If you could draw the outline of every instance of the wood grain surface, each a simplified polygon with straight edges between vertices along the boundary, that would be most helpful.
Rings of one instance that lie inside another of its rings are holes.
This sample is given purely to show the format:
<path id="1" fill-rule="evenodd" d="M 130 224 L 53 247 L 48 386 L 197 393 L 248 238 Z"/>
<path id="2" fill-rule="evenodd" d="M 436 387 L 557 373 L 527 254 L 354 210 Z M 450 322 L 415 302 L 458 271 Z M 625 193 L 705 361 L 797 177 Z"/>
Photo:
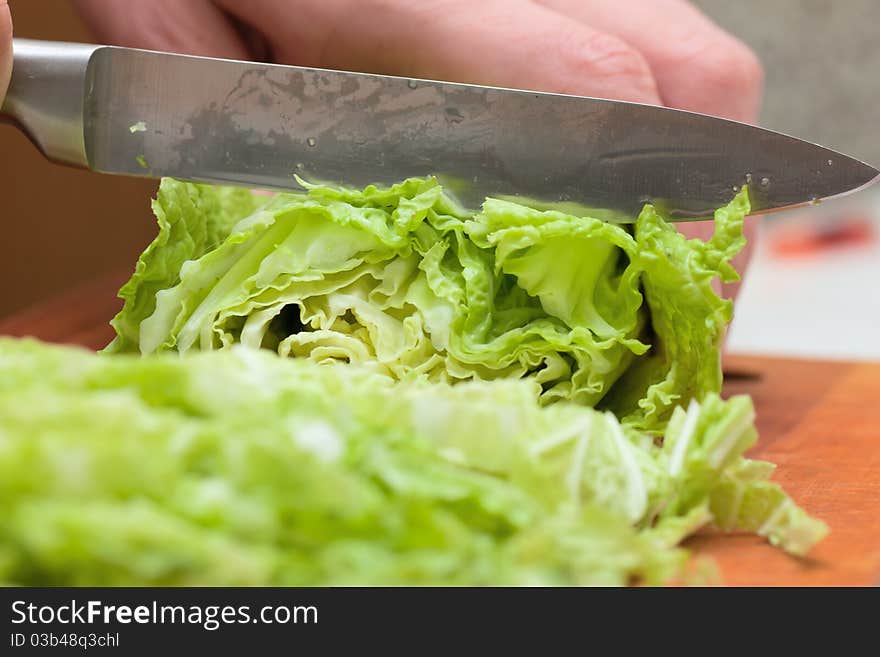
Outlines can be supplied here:
<path id="1" fill-rule="evenodd" d="M 718 564 L 726 585 L 848 586 L 880 584 L 880 364 L 831 362 L 734 356 L 726 359 L 725 395 L 748 393 L 755 400 L 760 441 L 751 454 L 779 464 L 774 477 L 802 506 L 831 525 L 831 534 L 805 559 L 792 558 L 752 535 L 705 533 L 690 539 L 686 544 L 698 553 L 712 556 Z M 114 294 L 128 274 L 121 272 L 77 289 L 66 295 L 0 321 L 0 334 L 37 337 L 45 340 L 100 348 L 114 335 L 107 322 L 121 306 Z"/>

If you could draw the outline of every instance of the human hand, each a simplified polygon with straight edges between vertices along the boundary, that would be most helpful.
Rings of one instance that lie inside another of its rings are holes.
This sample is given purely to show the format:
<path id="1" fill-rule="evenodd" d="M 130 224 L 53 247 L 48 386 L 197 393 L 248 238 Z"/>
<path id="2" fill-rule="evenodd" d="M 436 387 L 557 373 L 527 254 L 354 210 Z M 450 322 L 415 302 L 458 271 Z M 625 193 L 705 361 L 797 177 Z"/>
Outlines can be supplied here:
<path id="1" fill-rule="evenodd" d="M 12 65 L 12 23 L 7 0 L 0 0 L 0 105 L 2 105 L 11 75 Z"/>
<path id="2" fill-rule="evenodd" d="M 666 105 L 747 121 L 755 120 L 760 98 L 762 77 L 760 65 L 751 51 L 715 25 L 684 0 L 404 0 L 189 0 L 184 3 L 172 0 L 133 3 L 122 0 L 74 0 L 100 40 L 122 45 L 221 57 L 269 59 L 283 63 L 448 80 L 596 96 Z"/>
<path id="3" fill-rule="evenodd" d="M 123 0 L 74 0 L 101 42 L 187 53 L 437 79 L 603 97 L 677 107 L 749 122 L 756 121 L 762 89 L 762 69 L 752 52 L 684 0 L 398 0 L 190 0 L 156 0 L 134 3 Z M 707 237 L 712 225 L 687 224 L 684 229 L 689 236 Z M 743 271 L 748 254 L 742 254 L 734 264 Z"/>

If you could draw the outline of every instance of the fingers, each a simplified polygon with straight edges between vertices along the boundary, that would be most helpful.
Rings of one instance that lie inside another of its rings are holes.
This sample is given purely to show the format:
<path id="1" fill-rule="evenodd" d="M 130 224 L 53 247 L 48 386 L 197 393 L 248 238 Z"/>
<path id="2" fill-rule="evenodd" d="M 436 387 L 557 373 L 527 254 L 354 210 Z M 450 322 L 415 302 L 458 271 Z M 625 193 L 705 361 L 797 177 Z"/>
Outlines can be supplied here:
<path id="1" fill-rule="evenodd" d="M 2 104 L 10 79 L 12 68 L 12 22 L 8 5 L 6 0 L 0 0 L 0 104 Z"/>
<path id="2" fill-rule="evenodd" d="M 245 42 L 233 23 L 208 0 L 151 0 L 140 2 L 131 2 L 127 0 L 74 0 L 75 6 L 98 40 L 109 44 L 206 56 L 247 59 L 251 54 Z"/>
<path id="3" fill-rule="evenodd" d="M 694 7 L 684 0 L 535 0 L 541 4 L 562 14 L 619 37 L 641 52 L 649 63 L 664 103 L 670 106 L 753 123 L 757 120 L 763 84 L 763 72 L 759 61 L 749 48 L 720 28 Z"/>
<path id="4" fill-rule="evenodd" d="M 217 5 L 263 32 L 270 41 L 275 59 L 280 62 L 558 92 L 659 103 L 658 89 L 646 61 L 634 48 L 617 38 L 527 0 L 420 0 L 299 0 L 294 11 L 287 0 L 253 0 L 245 4 L 234 0 L 215 0 Z"/>

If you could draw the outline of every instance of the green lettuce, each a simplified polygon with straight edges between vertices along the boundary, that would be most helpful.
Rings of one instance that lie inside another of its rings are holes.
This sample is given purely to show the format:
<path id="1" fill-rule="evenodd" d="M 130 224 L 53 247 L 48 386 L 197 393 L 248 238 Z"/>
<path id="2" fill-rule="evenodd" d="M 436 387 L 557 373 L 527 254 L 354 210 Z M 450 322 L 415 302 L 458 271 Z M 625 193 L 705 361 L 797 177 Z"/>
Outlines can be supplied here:
<path id="1" fill-rule="evenodd" d="M 663 583 L 684 577 L 687 554 L 678 544 L 706 524 L 758 532 L 782 548 L 801 555 L 827 531 L 767 479 L 773 468 L 742 456 L 756 439 L 751 401 L 741 396 L 724 401 L 712 393 L 673 412 L 664 438 L 637 431 L 611 414 L 564 401 L 542 407 L 528 380 L 473 381 L 452 385 L 420 377 L 403 383 L 373 367 L 283 359 L 241 346 L 205 354 L 108 357 L 28 340 L 0 340 L 0 583 L 30 585 L 131 585 L 590 584 Z"/>
<path id="2" fill-rule="evenodd" d="M 433 179 L 411 179 L 388 188 L 369 187 L 362 191 L 311 185 L 308 193 L 260 197 L 236 190 L 163 180 L 155 206 L 160 233 L 138 262 L 134 276 L 121 291 L 125 306 L 113 322 L 118 335 L 107 351 L 151 353 L 223 349 L 239 343 L 321 363 L 340 361 L 358 364 L 399 380 L 421 379 L 451 383 L 468 380 L 524 379 L 542 403 L 564 400 L 613 412 L 635 428 L 661 433 L 676 407 L 720 390 L 719 345 L 731 316 L 731 303 L 715 295 L 712 279 L 732 280 L 737 276 L 727 261 L 743 246 L 742 219 L 750 211 L 746 190 L 716 214 L 716 234 L 707 242 L 686 239 L 654 208 L 648 205 L 631 227 L 490 198 L 476 214 L 459 207 Z"/>

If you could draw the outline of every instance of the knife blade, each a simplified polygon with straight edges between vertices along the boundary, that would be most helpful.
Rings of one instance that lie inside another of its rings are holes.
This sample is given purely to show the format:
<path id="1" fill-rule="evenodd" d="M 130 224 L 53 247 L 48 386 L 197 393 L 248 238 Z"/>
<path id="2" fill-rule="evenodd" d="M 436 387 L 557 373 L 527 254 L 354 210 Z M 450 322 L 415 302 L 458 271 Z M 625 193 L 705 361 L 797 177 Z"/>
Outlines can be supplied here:
<path id="1" fill-rule="evenodd" d="M 12 82 L 2 111 L 16 121 L 50 159 L 107 173 L 180 179 L 279 190 L 299 189 L 297 178 L 356 186 L 393 183 L 412 176 L 437 175 L 466 206 L 477 207 L 486 196 L 509 197 L 544 206 L 564 205 L 606 209 L 619 219 L 631 218 L 644 202 L 659 202 L 678 220 L 704 217 L 728 201 L 742 185 L 748 184 L 755 214 L 827 199 L 865 187 L 880 178 L 877 169 L 833 150 L 762 128 L 690 112 L 610 100 L 426 80 L 179 55 L 116 47 L 17 40 Z"/>

